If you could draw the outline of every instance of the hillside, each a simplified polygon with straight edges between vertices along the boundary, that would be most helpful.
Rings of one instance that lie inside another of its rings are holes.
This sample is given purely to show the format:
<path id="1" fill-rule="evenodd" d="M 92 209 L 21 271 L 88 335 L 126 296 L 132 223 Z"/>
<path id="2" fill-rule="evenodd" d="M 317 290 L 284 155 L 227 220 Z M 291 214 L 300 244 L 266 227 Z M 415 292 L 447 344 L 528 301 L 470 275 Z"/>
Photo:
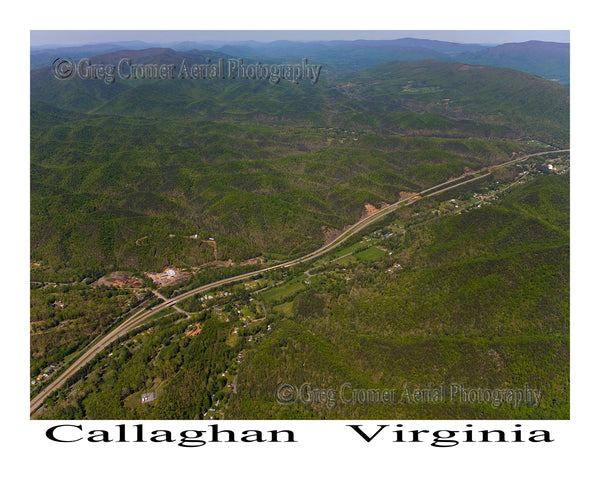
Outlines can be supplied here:
<path id="1" fill-rule="evenodd" d="M 112 86 L 100 81 L 87 81 L 76 78 L 66 81 L 57 81 L 46 68 L 31 73 L 31 98 L 62 108 L 93 114 L 151 118 L 187 118 L 275 124 L 282 121 L 289 125 L 349 128 L 388 134 L 406 134 L 414 131 L 416 125 L 419 135 L 428 128 L 428 135 L 447 136 L 467 136 L 517 139 L 527 137 L 563 146 L 568 144 L 568 136 L 564 134 L 568 121 L 569 88 L 530 75 L 498 68 L 472 66 L 429 60 L 429 61 L 384 63 L 355 74 L 340 76 L 331 68 L 324 67 L 322 78 L 316 85 L 281 83 L 275 86 L 263 81 L 216 81 L 198 80 L 176 81 L 125 81 L 118 79 Z M 93 63 L 118 63 L 119 58 L 132 58 L 133 62 L 180 64 L 183 58 L 200 63 L 224 57 L 216 52 L 177 52 L 167 49 L 116 52 L 92 58 Z M 431 115 L 418 117 L 414 113 Z"/>
<path id="2" fill-rule="evenodd" d="M 312 250 L 324 242 L 323 228 L 338 230 L 358 220 L 366 203 L 395 202 L 399 191 L 420 189 L 459 173 L 507 158 L 514 152 L 529 152 L 542 147 L 522 140 L 535 140 L 561 147 L 568 145 L 568 88 L 523 73 L 491 67 L 477 67 L 434 61 L 385 63 L 362 72 L 347 81 L 309 84 L 215 81 L 118 81 L 113 85 L 76 78 L 60 82 L 43 69 L 32 72 L 31 140 L 32 260 L 44 266 L 32 274 L 38 279 L 96 277 L 108 270 L 137 268 L 155 270 L 174 262 L 194 267 L 197 248 L 168 238 L 194 235 L 218 237 L 219 260 L 240 261 L 262 255 L 295 255 Z M 106 63 L 128 53 L 138 61 L 163 62 L 179 60 L 184 54 L 165 48 L 105 54 L 93 60 Z M 205 61 L 207 53 L 196 52 L 196 60 Z M 135 242 L 142 237 L 150 239 L 143 245 Z M 420 163 L 427 171 L 414 169 Z"/>
<path id="3" fill-rule="evenodd" d="M 568 85 L 570 81 L 570 45 L 563 43 L 529 41 L 521 43 L 509 43 L 475 52 L 466 52 L 459 55 L 454 60 L 471 64 L 489 65 L 509 68 L 531 73 Z"/>
<path id="4" fill-rule="evenodd" d="M 142 418 L 193 419 L 212 414 L 232 419 L 352 419 L 356 418 L 499 419 L 569 419 L 569 175 L 540 176 L 504 195 L 501 201 L 455 215 L 420 217 L 437 203 L 400 211 L 355 245 L 351 245 L 303 274 L 301 270 L 258 281 L 276 286 L 250 293 L 247 288 L 229 287 L 235 308 L 221 300 L 183 324 L 175 321 L 182 316 L 175 312 L 154 324 L 152 336 L 143 328 L 109 349 L 70 384 L 83 378 L 71 396 L 59 395 L 41 418 Z M 406 388 L 416 391 L 457 384 L 472 389 L 534 388 L 543 390 L 539 405 L 495 405 L 474 401 L 451 401 L 448 393 L 443 401 L 401 399 Z M 373 389 L 397 391 L 396 403 L 344 401 L 339 391 L 345 384 L 354 390 Z M 277 393 L 281 384 L 308 388 L 287 403 Z M 152 390 L 159 397 L 151 404 L 139 405 L 139 392 Z M 180 305 L 190 311 L 205 307 L 197 298 Z M 355 250 L 366 239 L 381 239 L 376 247 Z M 365 255 L 384 247 L 391 255 Z M 191 336 L 191 322 L 200 327 L 200 334 Z M 320 391 L 328 391 L 327 401 L 317 396 Z"/>
<path id="5" fill-rule="evenodd" d="M 31 254 L 31 394 L 35 397 L 51 377 L 63 371 L 92 339 L 114 332 L 120 336 L 49 398 L 35 418 L 511 418 L 569 418 L 569 152 L 553 152 L 569 148 L 569 87 L 514 69 L 444 61 L 465 51 L 461 45 L 404 40 L 374 44 L 360 41 L 309 45 L 327 60 L 317 84 L 242 80 L 89 80 L 57 80 L 47 67 L 31 71 Z M 362 388 L 401 388 L 403 384 L 462 383 L 483 388 L 519 387 L 525 383 L 545 390 L 542 405 L 519 408 L 472 405 L 286 405 L 274 401 L 273 390 L 285 382 L 328 388 L 347 382 Z M 92 57 L 94 63 L 115 63 L 126 55 L 141 63 L 206 62 L 224 55 L 206 45 L 186 45 L 201 48 L 185 52 L 159 47 L 111 51 Z M 248 58 L 294 58 L 298 45 L 275 43 L 255 57 L 258 45 L 231 45 L 223 51 L 248 48 Z M 337 248 L 300 264 L 283 263 L 316 250 L 337 237 Z M 372 223 L 379 211 L 408 197 L 415 201 Z M 242 282 L 201 290 L 206 284 L 251 272 Z M 146 323 L 120 330 L 137 310 Z M 363 218 L 369 226 L 350 238 L 348 228 Z M 149 405 L 139 399 L 148 391 L 157 396 Z M 364 60 L 376 50 L 374 65 Z M 424 189 L 448 187 L 430 195 Z M 399 52 L 414 61 L 397 61 Z M 487 51 L 474 45 L 470 53 Z"/>
<path id="6" fill-rule="evenodd" d="M 32 262 L 42 260 L 44 269 L 33 272 L 34 279 L 52 278 L 52 272 L 77 278 L 94 277 L 107 270 L 127 268 L 158 270 L 168 263 L 196 266 L 194 241 L 186 240 L 190 247 L 182 248 L 181 240 L 168 235 L 215 237 L 219 247 L 219 260 L 240 261 L 260 255 L 295 255 L 315 249 L 325 241 L 321 230 L 324 225 L 338 230 L 354 222 L 362 215 L 365 203 L 394 202 L 401 190 L 414 191 L 461 173 L 465 168 L 476 168 L 506 158 L 514 151 L 529 150 L 534 147 L 505 141 L 418 139 L 393 139 L 393 147 L 379 147 L 370 143 L 386 141 L 385 137 L 365 137 L 355 141 L 350 133 L 337 133 L 337 146 L 327 144 L 334 132 L 316 132 L 300 137 L 295 131 L 277 132 L 268 127 L 236 128 L 232 125 L 201 122 L 156 122 L 127 119 L 97 118 L 43 129 L 32 146 L 31 190 L 32 226 Z M 147 236 L 143 245 L 135 241 Z"/>

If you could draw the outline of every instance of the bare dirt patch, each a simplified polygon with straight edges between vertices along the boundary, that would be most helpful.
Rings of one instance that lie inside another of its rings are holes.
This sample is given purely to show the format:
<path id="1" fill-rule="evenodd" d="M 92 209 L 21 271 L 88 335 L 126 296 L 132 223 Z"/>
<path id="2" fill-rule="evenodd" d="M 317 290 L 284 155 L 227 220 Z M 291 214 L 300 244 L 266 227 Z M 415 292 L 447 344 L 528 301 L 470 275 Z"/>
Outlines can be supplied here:
<path id="1" fill-rule="evenodd" d="M 185 332 L 185 335 L 189 337 L 193 337 L 197 335 L 201 332 L 202 328 L 201 324 L 199 323 L 195 323 L 195 324 L 188 326 L 188 327 Z"/>
<path id="2" fill-rule="evenodd" d="M 152 273 L 144 272 L 154 283 L 160 287 L 168 286 L 177 284 L 181 282 L 190 278 L 191 274 L 185 270 L 171 267 L 166 267 L 162 272 L 158 273 Z"/>
<path id="3" fill-rule="evenodd" d="M 364 212 L 363 216 L 370 216 L 379 211 L 379 209 L 373 205 L 368 203 L 366 204 L 365 204 L 364 208 L 365 214 Z"/>
<path id="4" fill-rule="evenodd" d="M 411 197 L 416 194 L 416 192 L 404 191 L 400 191 L 399 194 L 399 200 L 402 201 L 406 199 Z"/>
<path id="5" fill-rule="evenodd" d="M 263 258 L 261 257 L 255 257 L 243 261 L 239 263 L 239 265 L 244 266 L 249 265 L 253 265 L 262 264 L 263 262 Z"/>
<path id="6" fill-rule="evenodd" d="M 123 288 L 139 288 L 143 286 L 143 280 L 139 278 L 132 276 L 125 272 L 116 271 L 102 277 L 92 284 L 94 286 L 105 286 Z"/>

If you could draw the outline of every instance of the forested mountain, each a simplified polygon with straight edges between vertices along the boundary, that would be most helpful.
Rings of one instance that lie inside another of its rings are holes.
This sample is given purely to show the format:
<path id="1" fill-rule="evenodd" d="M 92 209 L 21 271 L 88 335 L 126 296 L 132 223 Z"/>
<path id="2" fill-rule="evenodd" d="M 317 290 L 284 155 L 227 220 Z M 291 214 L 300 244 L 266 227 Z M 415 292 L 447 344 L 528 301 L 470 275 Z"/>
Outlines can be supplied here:
<path id="1" fill-rule="evenodd" d="M 516 151 L 530 151 L 523 141 L 533 139 L 558 146 L 568 146 L 568 88 L 516 71 L 432 61 L 383 63 L 339 82 L 329 81 L 295 85 L 285 81 L 275 86 L 263 81 L 193 80 L 118 81 L 113 84 L 76 78 L 59 82 L 46 68 L 32 72 L 32 260 L 42 259 L 50 271 L 94 277 L 106 269 L 133 268 L 157 269 L 176 260 L 191 263 L 192 251 L 167 238 L 169 234 L 218 235 L 223 259 L 241 260 L 263 254 L 296 254 L 308 251 L 323 243 L 322 227 L 341 229 L 359 219 L 364 203 L 394 202 L 400 190 L 417 190 L 431 185 L 428 178 L 415 172 L 418 163 L 456 173 L 490 163 Z M 104 64 L 129 54 L 138 62 L 177 62 L 186 55 L 166 48 L 112 53 L 92 59 Z M 196 52 L 190 61 L 204 62 L 210 53 Z M 147 236 L 153 239 L 142 249 L 134 242 Z"/>
<path id="2" fill-rule="evenodd" d="M 36 414 L 41 418 L 249 418 L 568 418 L 569 291 L 569 86 L 518 70 L 513 58 L 528 58 L 541 45 L 495 47 L 404 39 L 395 41 L 238 43 L 234 44 L 132 45 L 125 49 L 81 47 L 74 55 L 91 54 L 90 63 L 106 66 L 127 58 L 141 64 L 204 64 L 243 55 L 247 64 L 309 61 L 323 66 L 318 81 L 272 82 L 256 79 L 114 79 L 56 79 L 49 65 L 31 71 L 31 393 L 41 391 L 45 376 L 68 365 L 91 340 L 107 333 L 137 309 L 150 312 L 168 297 L 179 305 L 149 314 L 149 322 L 127 332 L 75 375 Z M 362 388 L 397 388 L 457 382 L 484 388 L 530 385 L 544 388 L 544 404 L 518 410 L 477 405 L 353 405 L 283 404 L 274 400 L 273 391 L 284 382 L 329 387 L 349 382 Z M 359 221 L 407 197 L 415 198 L 322 257 L 280 270 L 282 262 L 317 250 Z M 277 266 L 246 281 L 181 299 L 178 295 L 213 281 Z M 554 63 L 543 59 L 531 69 L 551 75 L 566 66 L 561 46 Z M 155 391 L 157 402 L 141 405 L 140 394 Z M 184 274 L 171 284 L 152 283 L 175 272 Z"/>
<path id="3" fill-rule="evenodd" d="M 563 84 L 570 84 L 570 45 L 565 43 L 529 41 L 521 43 L 509 43 L 478 51 L 464 52 L 457 56 L 455 60 L 471 64 L 491 65 L 510 68 L 536 74 L 548 79 L 554 79 Z"/>

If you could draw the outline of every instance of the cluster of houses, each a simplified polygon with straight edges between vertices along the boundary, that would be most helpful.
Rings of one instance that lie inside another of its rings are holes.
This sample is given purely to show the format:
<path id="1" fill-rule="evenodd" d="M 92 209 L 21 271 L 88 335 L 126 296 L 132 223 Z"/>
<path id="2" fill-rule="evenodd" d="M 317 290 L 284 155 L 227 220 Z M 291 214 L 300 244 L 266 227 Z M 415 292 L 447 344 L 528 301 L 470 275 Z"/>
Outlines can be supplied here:
<path id="1" fill-rule="evenodd" d="M 50 376 L 58 366 L 57 364 L 53 363 L 46 367 L 43 372 L 36 377 L 35 380 L 30 381 L 32 385 L 36 385 L 39 382 L 44 380 Z"/>

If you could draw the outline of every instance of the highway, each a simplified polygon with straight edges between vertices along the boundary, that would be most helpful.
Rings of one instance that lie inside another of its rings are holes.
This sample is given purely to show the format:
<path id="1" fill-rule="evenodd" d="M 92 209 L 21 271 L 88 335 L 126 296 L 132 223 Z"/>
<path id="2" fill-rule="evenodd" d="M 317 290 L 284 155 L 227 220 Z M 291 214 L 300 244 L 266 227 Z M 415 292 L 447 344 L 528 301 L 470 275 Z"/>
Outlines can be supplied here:
<path id="1" fill-rule="evenodd" d="M 65 383 L 67 379 L 88 362 L 98 353 L 120 337 L 144 324 L 147 320 L 158 312 L 175 305 L 179 302 L 202 292 L 208 291 L 228 284 L 240 282 L 269 271 L 291 267 L 301 263 L 313 260 L 333 250 L 350 237 L 374 223 L 403 205 L 410 205 L 420 198 L 427 197 L 443 192 L 482 178 L 489 175 L 498 168 L 537 156 L 569 152 L 570 149 L 533 153 L 496 165 L 485 167 L 476 172 L 472 172 L 421 191 L 383 208 L 369 216 L 360 220 L 348 228 L 334 240 L 314 251 L 299 258 L 259 270 L 213 282 L 191 290 L 166 301 L 150 310 L 143 309 L 135 312 L 121 324 L 101 338 L 97 339 L 68 367 L 55 379 L 50 383 L 37 395 L 30 401 L 30 413 L 35 412 L 49 395 Z M 475 176 L 476 177 L 460 182 L 461 178 Z"/>

